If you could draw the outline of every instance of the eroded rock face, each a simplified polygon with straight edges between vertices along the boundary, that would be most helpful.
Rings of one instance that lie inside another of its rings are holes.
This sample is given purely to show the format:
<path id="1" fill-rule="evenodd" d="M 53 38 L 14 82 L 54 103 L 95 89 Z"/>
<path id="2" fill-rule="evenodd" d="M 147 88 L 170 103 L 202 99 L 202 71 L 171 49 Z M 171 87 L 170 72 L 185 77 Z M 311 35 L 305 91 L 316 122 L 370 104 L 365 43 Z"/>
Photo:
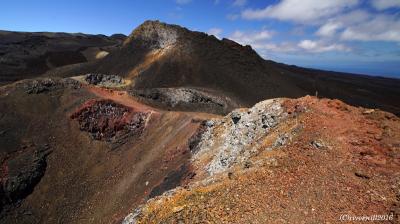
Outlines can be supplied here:
<path id="1" fill-rule="evenodd" d="M 208 121 L 206 124 L 207 129 L 204 132 L 196 148 L 196 153 L 193 159 L 195 163 L 202 163 L 211 159 L 211 161 L 206 166 L 206 171 L 211 175 L 225 171 L 235 163 L 244 163 L 252 154 L 256 152 L 258 141 L 263 137 L 268 134 L 269 130 L 275 126 L 287 116 L 281 104 L 282 100 L 277 100 L 269 100 L 258 103 L 253 107 L 247 110 L 239 109 L 231 112 L 229 115 L 222 119 Z"/>
<path id="2" fill-rule="evenodd" d="M 79 123 L 81 130 L 89 133 L 95 140 L 103 140 L 111 142 L 125 135 L 140 135 L 145 127 L 145 125 L 148 114 L 143 112 L 135 112 L 130 108 L 110 100 L 91 100 L 86 103 L 74 113 L 71 116 L 72 119 L 76 119 Z"/>

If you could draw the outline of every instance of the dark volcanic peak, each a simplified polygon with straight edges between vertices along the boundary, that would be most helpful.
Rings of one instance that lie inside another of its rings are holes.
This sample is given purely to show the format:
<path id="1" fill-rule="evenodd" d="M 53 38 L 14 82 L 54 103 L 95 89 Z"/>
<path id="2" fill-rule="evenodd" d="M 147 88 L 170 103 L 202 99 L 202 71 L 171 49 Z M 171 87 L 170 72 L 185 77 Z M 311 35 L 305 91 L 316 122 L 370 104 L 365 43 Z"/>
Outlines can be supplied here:
<path id="1" fill-rule="evenodd" d="M 398 103 L 400 99 L 399 88 L 400 84 L 399 80 L 389 81 L 371 77 L 367 78 L 352 75 L 290 66 L 262 59 L 250 46 L 243 46 L 229 39 L 220 40 L 211 35 L 202 32 L 192 31 L 177 25 L 168 24 L 157 21 L 146 21 L 134 30 L 124 42 L 122 47 L 100 60 L 51 70 L 46 75 L 67 77 L 90 73 L 98 73 L 112 75 L 118 75 L 132 82 L 131 89 L 186 88 L 195 88 L 205 92 L 213 92 L 232 99 L 236 105 L 249 107 L 262 100 L 279 97 L 286 97 L 295 98 L 307 95 L 316 95 L 329 98 L 337 98 L 353 105 L 383 109 L 398 114 L 400 110 Z"/>
<path id="2" fill-rule="evenodd" d="M 190 45 L 190 43 L 198 42 L 200 44 L 220 44 L 225 46 L 231 48 L 238 50 L 242 50 L 248 51 L 254 54 L 257 54 L 249 45 L 243 46 L 232 40 L 225 38 L 219 40 L 214 36 L 203 32 L 193 31 L 178 25 L 169 24 L 161 22 L 157 20 L 147 20 L 135 29 L 134 30 L 125 41 L 123 45 L 128 45 L 132 44 L 153 49 L 159 49 L 174 45 Z M 212 47 L 213 45 L 209 46 Z"/>

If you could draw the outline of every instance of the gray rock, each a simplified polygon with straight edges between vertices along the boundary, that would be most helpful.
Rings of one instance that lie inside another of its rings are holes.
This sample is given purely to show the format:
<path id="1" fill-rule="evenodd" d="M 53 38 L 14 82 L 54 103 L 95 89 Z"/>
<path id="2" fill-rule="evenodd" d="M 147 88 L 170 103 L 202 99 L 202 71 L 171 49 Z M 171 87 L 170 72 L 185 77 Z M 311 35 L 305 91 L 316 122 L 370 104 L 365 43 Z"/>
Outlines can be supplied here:
<path id="1" fill-rule="evenodd" d="M 232 112 L 224 118 L 219 120 L 212 120 L 216 125 L 206 128 L 198 145 L 198 150 L 193 159 L 196 160 L 203 160 L 207 161 L 211 160 L 206 167 L 206 171 L 211 175 L 222 172 L 226 170 L 235 164 L 245 164 L 251 156 L 257 152 L 257 142 L 282 120 L 287 116 L 284 112 L 280 100 L 268 100 L 259 103 L 247 110 L 240 109 Z M 282 138 L 281 145 L 286 138 Z"/>
<path id="2" fill-rule="evenodd" d="M 279 135 L 275 142 L 274 141 L 273 148 L 275 147 L 279 147 L 285 145 L 289 139 L 289 134 L 286 133 L 284 134 Z"/>
<path id="3" fill-rule="evenodd" d="M 23 82 L 23 89 L 24 87 L 26 93 L 31 94 L 39 94 L 48 92 L 59 89 L 66 88 L 72 88 L 76 89 L 80 87 L 80 85 L 78 81 L 69 78 L 61 79 L 43 78 L 45 79 L 26 80 L 28 81 Z"/>
<path id="4" fill-rule="evenodd" d="M 135 42 L 140 42 L 141 45 L 150 49 L 162 49 L 171 46 L 177 42 L 178 36 L 177 28 L 161 23 L 157 21 L 147 21 L 136 29 L 133 37 Z"/>
<path id="5" fill-rule="evenodd" d="M 135 209 L 132 213 L 128 214 L 124 219 L 121 224 L 135 224 L 137 223 L 137 219 L 141 213 L 142 211 L 143 206 L 139 206 L 139 207 Z"/>
<path id="6" fill-rule="evenodd" d="M 195 89 L 185 88 L 154 88 L 150 89 L 134 90 L 130 91 L 130 93 L 135 96 L 143 99 L 150 103 L 150 104 L 161 105 L 171 108 L 181 110 L 187 110 L 189 107 L 192 112 L 193 109 L 201 111 L 213 111 L 214 113 L 223 114 L 227 113 L 231 103 L 230 99 L 226 97 L 221 97 L 205 91 Z"/>
<path id="7" fill-rule="evenodd" d="M 325 145 L 321 140 L 313 140 L 311 143 L 311 145 L 315 147 L 316 149 L 320 149 L 326 146 Z"/>
<path id="8" fill-rule="evenodd" d="M 99 85 L 108 87 L 112 87 L 124 84 L 124 79 L 119 76 L 115 75 L 111 75 L 92 73 L 88 73 L 90 74 L 86 74 L 84 79 L 85 79 L 86 82 L 93 85 Z"/>

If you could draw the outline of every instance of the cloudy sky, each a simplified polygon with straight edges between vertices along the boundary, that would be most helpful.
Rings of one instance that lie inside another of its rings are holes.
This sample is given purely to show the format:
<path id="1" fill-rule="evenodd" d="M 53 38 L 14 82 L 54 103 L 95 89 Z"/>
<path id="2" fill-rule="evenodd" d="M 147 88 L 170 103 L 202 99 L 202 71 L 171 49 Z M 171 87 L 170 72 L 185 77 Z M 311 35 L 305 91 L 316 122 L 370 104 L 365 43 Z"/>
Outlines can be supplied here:
<path id="1" fill-rule="evenodd" d="M 220 38 L 230 38 L 242 44 L 249 44 L 263 57 L 281 62 L 303 66 L 333 70 L 396 77 L 400 77 L 400 0 L 266 0 L 262 1 L 250 0 L 204 0 L 114 1 L 82 1 L 74 0 L 64 1 L 24 0 L 4 0 L 0 12 L 0 29 L 6 30 L 79 32 L 108 34 L 117 33 L 129 34 L 132 29 L 147 19 L 158 19 L 165 22 L 178 24 L 191 29 L 210 33 Z"/>

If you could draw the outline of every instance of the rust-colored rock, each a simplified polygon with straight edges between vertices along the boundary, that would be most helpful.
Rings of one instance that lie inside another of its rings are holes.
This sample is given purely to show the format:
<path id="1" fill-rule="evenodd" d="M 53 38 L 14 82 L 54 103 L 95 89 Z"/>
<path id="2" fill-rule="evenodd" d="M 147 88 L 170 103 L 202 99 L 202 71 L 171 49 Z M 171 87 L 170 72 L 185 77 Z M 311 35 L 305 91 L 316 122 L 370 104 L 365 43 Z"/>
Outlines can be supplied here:
<path id="1" fill-rule="evenodd" d="M 94 139 L 110 141 L 123 135 L 129 134 L 130 135 L 140 135 L 144 128 L 148 114 L 144 112 L 136 112 L 131 108 L 115 102 L 111 100 L 89 100 L 82 105 L 78 110 L 71 115 L 71 119 L 76 119 L 79 123 L 80 129 L 89 133 Z"/>

